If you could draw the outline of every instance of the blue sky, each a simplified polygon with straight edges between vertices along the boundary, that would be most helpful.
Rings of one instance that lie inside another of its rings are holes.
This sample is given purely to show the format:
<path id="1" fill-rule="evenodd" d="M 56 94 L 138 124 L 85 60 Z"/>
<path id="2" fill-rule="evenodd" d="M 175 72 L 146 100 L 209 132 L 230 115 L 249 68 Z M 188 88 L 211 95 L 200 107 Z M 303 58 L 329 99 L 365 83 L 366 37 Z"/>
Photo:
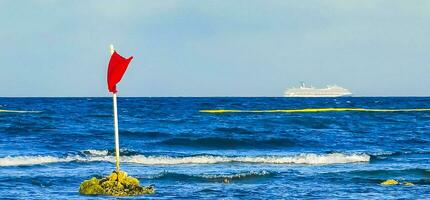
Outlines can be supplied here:
<path id="1" fill-rule="evenodd" d="M 351 90 L 357 96 L 403 96 L 407 95 L 430 96 L 430 1 L 408 0 L 401 1 L 391 0 L 335 0 L 257 1 L 225 0 L 207 1 L 195 0 L 179 1 L 175 0 L 131 1 L 56 1 L 52 0 L 30 1 L 0 1 L 0 56 L 0 83 L 2 87 L 0 96 L 109 96 L 105 80 L 109 51 L 108 46 L 112 42 L 121 55 L 135 57 L 118 88 L 120 96 L 281 96 L 285 88 L 298 85 L 299 80 L 321 87 L 330 84 L 338 84 Z"/>

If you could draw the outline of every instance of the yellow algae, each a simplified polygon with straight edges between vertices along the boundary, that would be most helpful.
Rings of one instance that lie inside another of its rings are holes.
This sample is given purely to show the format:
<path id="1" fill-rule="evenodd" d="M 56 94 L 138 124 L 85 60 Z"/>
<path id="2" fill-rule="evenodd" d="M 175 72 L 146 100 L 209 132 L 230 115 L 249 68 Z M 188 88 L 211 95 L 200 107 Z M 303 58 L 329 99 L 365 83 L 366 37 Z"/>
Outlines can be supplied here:
<path id="1" fill-rule="evenodd" d="M 80 186 L 80 193 L 85 194 L 99 194 L 103 193 L 104 189 L 100 186 L 99 181 L 94 177 L 89 180 L 84 181 Z"/>
<path id="2" fill-rule="evenodd" d="M 301 113 L 322 112 L 344 112 L 348 111 L 361 112 L 430 112 L 430 108 L 410 109 L 377 109 L 355 108 L 306 108 L 304 109 L 288 109 L 266 110 L 228 110 L 224 109 L 216 110 L 201 110 L 198 112 L 207 113 Z"/>
<path id="3" fill-rule="evenodd" d="M 396 180 L 392 179 L 389 179 L 381 183 L 381 185 L 397 185 L 400 183 Z"/>
<path id="4" fill-rule="evenodd" d="M 153 186 L 144 187 L 140 187 L 138 179 L 128 176 L 126 172 L 121 171 L 117 172 L 115 171 L 107 177 L 100 179 L 94 177 L 81 183 L 79 190 L 80 193 L 86 195 L 100 195 L 123 196 L 132 196 L 150 194 L 154 194 L 155 190 Z"/>
<path id="5" fill-rule="evenodd" d="M 402 183 L 406 186 L 414 186 L 414 184 L 410 182 L 409 182 Z"/>
<path id="6" fill-rule="evenodd" d="M 395 185 L 413 186 L 415 185 L 411 182 L 407 182 L 399 181 L 393 179 L 389 179 L 381 183 L 380 184 L 384 186 Z"/>

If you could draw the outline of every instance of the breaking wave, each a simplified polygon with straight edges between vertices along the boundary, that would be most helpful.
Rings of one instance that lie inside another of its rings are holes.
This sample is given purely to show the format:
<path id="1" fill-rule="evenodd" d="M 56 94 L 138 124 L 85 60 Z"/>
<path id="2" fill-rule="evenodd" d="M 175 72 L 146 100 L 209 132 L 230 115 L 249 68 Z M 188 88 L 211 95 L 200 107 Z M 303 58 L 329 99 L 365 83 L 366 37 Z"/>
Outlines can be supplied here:
<path id="1" fill-rule="evenodd" d="M 37 165 L 53 163 L 68 162 L 70 162 L 75 161 L 80 159 L 80 156 L 69 156 L 62 158 L 51 156 L 19 156 L 11 157 L 10 156 L 6 157 L 0 158 L 0 166 L 4 167 L 7 166 L 20 166 Z"/>
<path id="2" fill-rule="evenodd" d="M 314 165 L 337 164 L 347 163 L 366 162 L 370 162 L 370 156 L 366 154 L 344 154 L 340 153 L 320 154 L 302 154 L 287 156 L 230 156 L 208 155 L 184 156 L 152 156 L 138 155 L 122 156 L 120 162 L 147 165 L 170 165 L 193 164 L 208 164 L 231 163 L 236 162 L 254 164 L 301 164 Z M 0 167 L 13 166 L 19 166 L 38 165 L 54 163 L 71 162 L 114 162 L 114 157 L 104 150 L 88 150 L 83 151 L 84 155 L 71 155 L 62 157 L 46 156 L 11 156 L 0 158 Z"/>
<path id="3" fill-rule="evenodd" d="M 91 150 L 84 150 L 83 153 L 88 155 L 95 156 L 105 156 L 109 155 L 109 151 L 107 150 L 95 150 L 89 149 Z"/>

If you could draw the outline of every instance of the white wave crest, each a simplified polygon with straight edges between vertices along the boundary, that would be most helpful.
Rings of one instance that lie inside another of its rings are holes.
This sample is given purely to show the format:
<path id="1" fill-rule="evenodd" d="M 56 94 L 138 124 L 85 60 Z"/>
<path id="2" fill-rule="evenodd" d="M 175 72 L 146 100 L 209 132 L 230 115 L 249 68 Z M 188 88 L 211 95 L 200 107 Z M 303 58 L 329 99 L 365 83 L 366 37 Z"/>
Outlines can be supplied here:
<path id="1" fill-rule="evenodd" d="M 223 156 L 208 155 L 180 157 L 164 156 L 146 156 L 142 155 L 124 156 L 120 158 L 121 162 L 148 165 L 169 165 L 192 164 L 211 164 L 237 162 L 256 164 L 307 164 L 312 165 L 335 164 L 345 163 L 366 162 L 370 161 L 370 156 L 366 154 L 350 154 L 332 153 L 330 154 L 302 154 L 291 156 Z M 99 152 L 93 154 L 90 156 L 68 156 L 64 157 L 42 156 L 26 156 L 6 157 L 0 158 L 0 166 L 11 166 L 34 165 L 65 162 L 114 162 L 114 156 L 107 156 L 103 153 Z"/>
<path id="2" fill-rule="evenodd" d="M 90 150 L 86 150 L 82 152 L 93 156 L 106 156 L 108 155 L 108 151 L 106 150 L 98 150 L 88 149 Z"/>
<path id="3" fill-rule="evenodd" d="M 49 156 L 21 156 L 11 157 L 10 156 L 6 157 L 0 158 L 0 166 L 17 166 L 34 165 L 47 164 L 52 163 L 67 162 L 71 162 L 75 160 L 78 160 L 79 158 L 78 156 L 61 158 L 57 157 Z"/>
<path id="4" fill-rule="evenodd" d="M 347 155 L 339 153 L 334 153 L 330 154 L 325 154 L 321 155 L 315 154 L 302 154 L 294 156 L 241 156 L 237 157 L 217 156 L 206 155 L 204 156 L 177 157 L 163 156 L 143 156 L 141 155 L 125 157 L 122 161 L 133 163 L 152 165 L 166 165 L 189 164 L 206 164 L 227 163 L 232 162 L 255 163 L 278 164 L 331 164 L 344 163 L 363 162 L 367 162 L 370 160 L 370 156 L 366 154 L 355 154 Z"/>

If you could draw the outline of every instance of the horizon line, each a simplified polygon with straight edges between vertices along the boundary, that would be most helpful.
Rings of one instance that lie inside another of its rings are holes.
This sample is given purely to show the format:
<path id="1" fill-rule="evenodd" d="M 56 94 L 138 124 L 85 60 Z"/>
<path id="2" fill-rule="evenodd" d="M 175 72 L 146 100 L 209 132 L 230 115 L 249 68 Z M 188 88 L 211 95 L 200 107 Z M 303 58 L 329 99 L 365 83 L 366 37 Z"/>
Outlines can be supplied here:
<path id="1" fill-rule="evenodd" d="M 337 97 L 295 97 L 273 96 L 118 96 L 118 98 L 312 98 L 362 98 L 377 97 L 382 98 L 403 97 L 410 98 L 419 97 L 421 98 L 430 97 L 430 95 L 426 96 L 422 95 L 382 95 L 380 96 L 364 95 L 362 96 L 349 96 L 341 97 L 343 96 Z M 113 96 L 0 96 L 0 98 L 110 98 Z"/>

